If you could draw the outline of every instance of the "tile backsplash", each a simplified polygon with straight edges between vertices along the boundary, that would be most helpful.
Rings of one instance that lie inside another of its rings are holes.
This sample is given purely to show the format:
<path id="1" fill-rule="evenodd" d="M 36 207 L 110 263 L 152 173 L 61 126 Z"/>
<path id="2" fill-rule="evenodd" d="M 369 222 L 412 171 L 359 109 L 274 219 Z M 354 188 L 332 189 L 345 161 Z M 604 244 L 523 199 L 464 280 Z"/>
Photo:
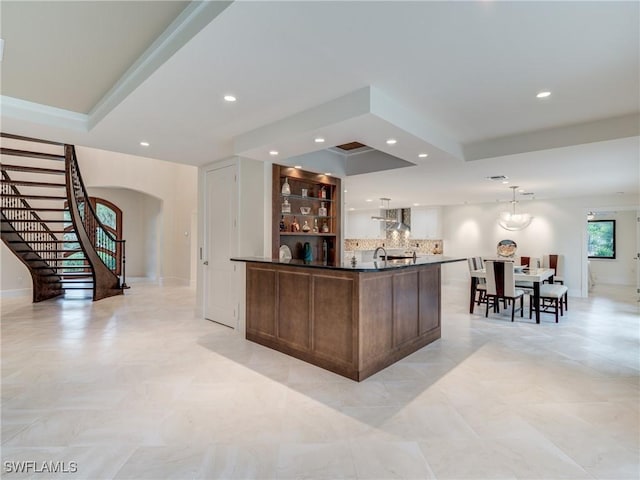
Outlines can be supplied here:
<path id="1" fill-rule="evenodd" d="M 443 240 L 402 238 L 402 235 L 393 235 L 386 239 L 346 239 L 344 245 L 344 252 L 359 250 L 373 250 L 381 246 L 388 248 L 400 248 L 410 250 L 415 250 L 419 253 L 428 254 L 443 254 Z"/>

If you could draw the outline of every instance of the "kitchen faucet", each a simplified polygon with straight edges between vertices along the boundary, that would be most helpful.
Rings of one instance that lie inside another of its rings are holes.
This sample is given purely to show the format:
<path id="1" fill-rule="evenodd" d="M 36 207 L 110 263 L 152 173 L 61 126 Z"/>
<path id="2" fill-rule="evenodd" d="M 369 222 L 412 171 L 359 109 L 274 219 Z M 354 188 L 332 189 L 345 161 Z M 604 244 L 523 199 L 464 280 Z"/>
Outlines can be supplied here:
<path id="1" fill-rule="evenodd" d="M 377 259 L 378 251 L 381 250 L 384 252 L 384 259 L 386 262 L 387 258 L 387 253 L 384 247 L 381 246 L 376 248 L 373 255 L 373 259 L 375 260 Z"/>

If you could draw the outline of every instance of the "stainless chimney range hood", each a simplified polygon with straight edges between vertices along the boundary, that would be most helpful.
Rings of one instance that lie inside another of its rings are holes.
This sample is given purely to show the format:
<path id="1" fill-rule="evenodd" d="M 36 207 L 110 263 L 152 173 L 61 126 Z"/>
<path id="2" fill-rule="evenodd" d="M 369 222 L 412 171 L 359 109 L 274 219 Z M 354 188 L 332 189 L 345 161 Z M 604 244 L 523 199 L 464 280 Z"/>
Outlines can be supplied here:
<path id="1" fill-rule="evenodd" d="M 389 206 L 390 198 L 384 198 L 380 198 L 381 202 L 380 208 L 381 208 L 381 216 L 372 216 L 370 219 L 383 222 L 386 222 L 385 231 L 410 232 L 410 226 L 403 220 L 406 216 L 406 211 L 410 211 L 410 209 L 390 209 Z"/>

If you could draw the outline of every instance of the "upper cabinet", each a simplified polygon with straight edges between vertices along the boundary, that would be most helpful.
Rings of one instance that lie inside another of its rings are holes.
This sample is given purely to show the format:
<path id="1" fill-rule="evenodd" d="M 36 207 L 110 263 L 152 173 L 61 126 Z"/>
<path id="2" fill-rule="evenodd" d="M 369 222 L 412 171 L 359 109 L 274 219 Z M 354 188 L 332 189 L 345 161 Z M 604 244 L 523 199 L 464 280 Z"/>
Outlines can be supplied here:
<path id="1" fill-rule="evenodd" d="M 442 239 L 442 224 L 441 219 L 442 215 L 442 211 L 441 207 L 412 207 L 411 212 L 411 237 L 418 239 Z"/>
<path id="2" fill-rule="evenodd" d="M 341 182 L 339 178 L 274 164 L 273 168 L 272 223 L 272 258 L 279 258 L 281 246 L 285 245 L 289 247 L 293 259 L 336 265 L 341 257 Z"/>
<path id="3" fill-rule="evenodd" d="M 371 209 L 373 210 L 355 211 L 347 212 L 345 226 L 346 231 L 345 236 L 346 239 L 384 239 L 385 237 L 384 223 L 379 221 L 373 220 L 371 216 L 380 216 L 381 214 L 379 209 Z"/>

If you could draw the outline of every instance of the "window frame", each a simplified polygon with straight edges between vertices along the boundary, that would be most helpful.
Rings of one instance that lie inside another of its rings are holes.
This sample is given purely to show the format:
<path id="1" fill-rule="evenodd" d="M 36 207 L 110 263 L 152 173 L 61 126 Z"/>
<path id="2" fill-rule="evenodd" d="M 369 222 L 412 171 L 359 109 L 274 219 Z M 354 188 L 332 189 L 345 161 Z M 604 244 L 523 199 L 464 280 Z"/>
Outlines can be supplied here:
<path id="1" fill-rule="evenodd" d="M 588 251 L 588 260 L 589 259 L 616 260 L 616 220 L 614 219 L 607 220 L 601 219 L 603 220 L 588 220 L 587 235 L 587 244 L 589 246 L 589 240 L 591 236 L 589 229 L 589 225 L 597 223 L 612 223 L 612 249 L 613 253 L 612 256 L 608 256 L 590 255 Z M 587 250 L 589 249 L 587 245 Z"/>

